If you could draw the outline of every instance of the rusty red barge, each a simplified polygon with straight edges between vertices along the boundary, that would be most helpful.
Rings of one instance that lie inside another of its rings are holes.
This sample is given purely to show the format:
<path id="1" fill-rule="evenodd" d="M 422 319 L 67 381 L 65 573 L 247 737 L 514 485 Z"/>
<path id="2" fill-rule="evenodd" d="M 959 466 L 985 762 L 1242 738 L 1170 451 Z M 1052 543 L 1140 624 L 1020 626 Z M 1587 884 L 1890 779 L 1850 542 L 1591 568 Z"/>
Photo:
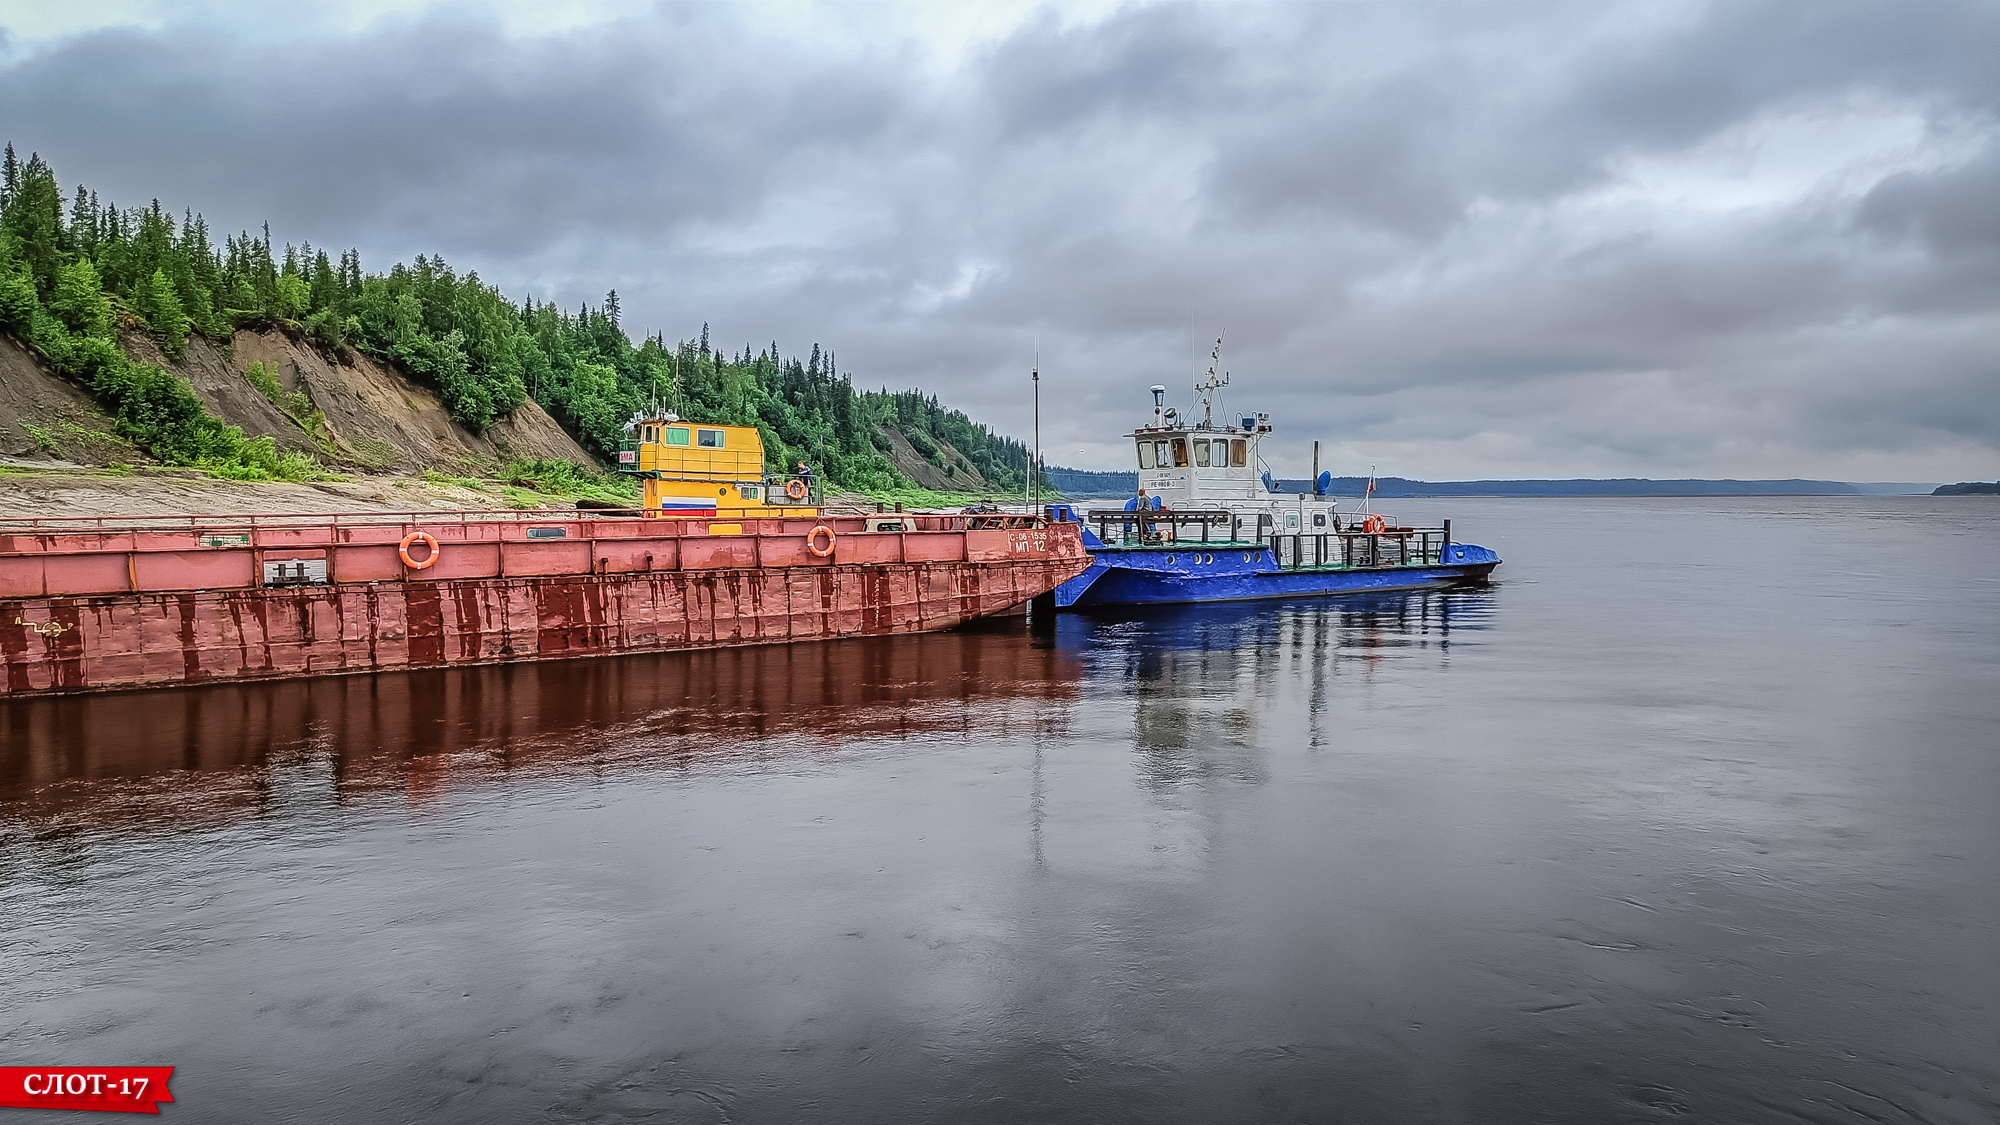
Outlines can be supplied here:
<path id="1" fill-rule="evenodd" d="M 783 516 L 727 519 L 620 518 L 593 513 L 436 512 L 392 515 L 86 518 L 0 521 L 0 643 L 6 697 L 322 675 L 931 631 L 1020 606 L 1083 571 L 1090 563 L 1075 525 L 1013 515 Z"/>

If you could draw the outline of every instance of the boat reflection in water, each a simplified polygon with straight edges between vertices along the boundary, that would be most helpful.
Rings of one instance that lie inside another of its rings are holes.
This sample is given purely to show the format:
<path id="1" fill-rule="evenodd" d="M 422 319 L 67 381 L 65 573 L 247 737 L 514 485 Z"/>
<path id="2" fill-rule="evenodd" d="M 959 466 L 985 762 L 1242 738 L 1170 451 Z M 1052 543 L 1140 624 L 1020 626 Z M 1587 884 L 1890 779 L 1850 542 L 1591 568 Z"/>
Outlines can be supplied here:
<path id="1" fill-rule="evenodd" d="M 1439 660 L 1447 659 L 1453 631 L 1484 629 L 1497 596 L 1489 589 L 1349 596 L 1336 601 L 1314 598 L 1288 602 L 1191 606 L 1134 620 L 1124 634 L 1135 705 L 1135 751 L 1141 756 L 1141 781 L 1150 788 L 1165 788 L 1215 777 L 1262 783 L 1272 730 L 1263 730 L 1278 694 L 1305 696 L 1304 732 L 1309 749 L 1329 745 L 1339 710 L 1332 703 L 1344 677 L 1368 677 L 1390 652 L 1433 650 Z"/>
<path id="2" fill-rule="evenodd" d="M 1499 590 L 1486 587 L 1289 600 L 1064 612 L 1055 623 L 1057 643 L 1088 654 L 1088 690 L 1099 694 L 1116 683 L 1128 695 L 1133 781 L 1148 803 L 1193 814 L 1191 823 L 1163 823 L 1137 817 L 1156 857 L 1179 856 L 1191 874 L 1204 867 L 1221 825 L 1207 814 L 1221 788 L 1264 785 L 1274 777 L 1273 761 L 1299 750 L 1311 755 L 1335 747 L 1350 753 L 1381 740 L 1373 711 L 1384 691 L 1394 697 L 1411 677 L 1428 678 L 1452 659 L 1452 645 L 1488 629 L 1496 612 Z"/>
<path id="3" fill-rule="evenodd" d="M 683 767 L 722 756 L 741 763 L 798 758 L 855 740 L 933 733 L 973 725 L 999 736 L 1028 721 L 1009 709 L 1018 702 L 1074 699 L 1083 667 L 1074 652 L 1028 643 L 1016 618 L 944 633 L 612 658 L 217 686 L 174 692 L 15 700 L 0 709 L 0 810 L 11 816 L 162 818 L 187 827 L 213 816 L 261 812 L 298 795 L 299 782 L 335 798 L 398 788 L 420 801 L 454 785 L 566 772 Z"/>

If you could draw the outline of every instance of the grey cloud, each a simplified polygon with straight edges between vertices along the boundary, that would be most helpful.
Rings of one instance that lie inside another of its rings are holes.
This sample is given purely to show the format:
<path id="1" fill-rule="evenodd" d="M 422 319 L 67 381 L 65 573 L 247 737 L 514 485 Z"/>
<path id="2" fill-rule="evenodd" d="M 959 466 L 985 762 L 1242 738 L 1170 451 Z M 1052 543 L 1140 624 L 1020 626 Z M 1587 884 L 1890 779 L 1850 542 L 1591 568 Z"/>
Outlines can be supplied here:
<path id="1" fill-rule="evenodd" d="M 1865 199 L 1859 217 L 1861 224 L 1883 234 L 1920 237 L 1933 253 L 1946 258 L 1975 255 L 1990 258 L 2000 254 L 2000 145 L 1991 145 L 1974 161 L 1938 174 L 1897 173 L 1876 186 Z"/>
<path id="2" fill-rule="evenodd" d="M 2000 183 L 2000 8 L 1975 4 L 1841 5 L 1133 5 L 1083 24 L 1039 15 L 941 71 L 907 41 L 838 46 L 740 25 L 726 9 L 671 7 L 560 35 L 521 39 L 466 15 L 396 20 L 355 35 L 270 44 L 211 29 L 93 32 L 0 62 L 0 133 L 120 202 L 194 206 L 229 228 L 271 218 L 279 237 L 362 247 L 368 266 L 435 251 L 507 289 L 573 304 L 618 287 L 632 325 L 691 335 L 707 320 L 724 346 L 829 344 L 862 385 L 920 385 L 1008 430 L 1026 432 L 1026 367 L 1040 339 L 1051 449 L 1093 448 L 1088 467 L 1112 467 L 1156 380 L 1185 400 L 1191 341 L 1229 330 L 1230 405 L 1274 410 L 1295 453 L 1319 436 L 1348 458 L 1395 454 L 1397 475 L 1845 475 L 1901 458 L 1900 478 L 1998 475 L 2000 231 L 1991 202 Z M 1699 145 L 1790 113 L 1861 113 L 1886 105 L 1983 149 L 1971 158 L 1918 161 L 1855 190 L 1809 179 L 1738 202 L 1734 165 L 1694 166 Z M 1634 160 L 1670 169 L 1634 203 Z"/>
<path id="3" fill-rule="evenodd" d="M 1191 6 L 1127 7 L 1105 23 L 1087 28 L 1066 28 L 1049 13 L 1037 18 L 989 51 L 977 69 L 987 111 L 1003 132 L 1019 137 L 1068 127 L 1108 114 L 1125 113 L 1143 116 L 1198 114 L 1213 111 L 1229 61 L 1218 49 L 1215 24 Z"/>
<path id="4" fill-rule="evenodd" d="M 787 85 L 750 81 L 703 36 L 655 21 L 626 27 L 618 34 L 518 42 L 479 22 L 439 20 L 397 26 L 357 38 L 277 47 L 234 43 L 190 30 L 158 36 L 116 31 L 84 36 L 9 69 L 0 80 L 0 98 L 45 148 L 82 150 L 58 169 L 90 180 L 134 183 L 142 190 L 241 215 L 270 214 L 288 228 L 345 241 L 354 237 L 310 228 L 368 229 L 386 222 L 398 236 L 436 237 L 516 254 L 553 237 L 659 230 L 659 223 L 734 222 L 754 213 L 774 182 L 797 175 L 767 143 L 792 129 L 797 148 L 839 143 L 841 135 L 877 128 L 893 93 L 883 77 L 839 73 L 804 54 L 785 59 Z"/>

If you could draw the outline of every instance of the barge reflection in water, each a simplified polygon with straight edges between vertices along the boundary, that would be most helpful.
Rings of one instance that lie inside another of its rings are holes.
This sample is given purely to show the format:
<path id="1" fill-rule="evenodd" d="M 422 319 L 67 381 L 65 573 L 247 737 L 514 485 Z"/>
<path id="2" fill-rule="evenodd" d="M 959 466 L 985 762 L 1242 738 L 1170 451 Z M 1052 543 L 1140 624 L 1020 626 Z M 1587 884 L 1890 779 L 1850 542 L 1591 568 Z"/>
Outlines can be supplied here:
<path id="1" fill-rule="evenodd" d="M 414 801 L 434 796 L 452 783 L 612 769 L 684 766 L 717 754 L 739 763 L 834 748 L 857 739 L 900 737 L 972 723 L 1004 735 L 1014 726 L 1010 702 L 1074 698 L 1082 671 L 1074 653 L 993 639 L 1019 630 L 1019 620 L 944 633 L 560 662 L 502 665 L 201 687 L 174 692 L 31 698 L 0 706 L 0 809 L 13 816 L 57 815 L 88 828 L 98 812 L 143 813 L 155 797 L 159 819 L 178 825 L 220 807 L 260 811 L 271 772 L 284 773 L 316 762 L 336 797 L 400 788 Z"/>

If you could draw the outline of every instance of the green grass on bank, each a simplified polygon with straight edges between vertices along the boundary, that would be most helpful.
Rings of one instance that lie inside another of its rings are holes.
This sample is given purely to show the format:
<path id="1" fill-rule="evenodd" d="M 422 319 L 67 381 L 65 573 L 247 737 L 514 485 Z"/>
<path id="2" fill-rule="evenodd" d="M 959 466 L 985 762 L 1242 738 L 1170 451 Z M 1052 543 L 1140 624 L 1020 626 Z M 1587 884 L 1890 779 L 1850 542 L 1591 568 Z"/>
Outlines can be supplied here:
<path id="1" fill-rule="evenodd" d="M 641 488 L 638 478 L 624 474 L 608 473 L 567 460 L 518 458 L 508 464 L 502 474 L 502 479 L 516 490 L 571 499 L 583 499 L 637 507 L 641 498 Z"/>

